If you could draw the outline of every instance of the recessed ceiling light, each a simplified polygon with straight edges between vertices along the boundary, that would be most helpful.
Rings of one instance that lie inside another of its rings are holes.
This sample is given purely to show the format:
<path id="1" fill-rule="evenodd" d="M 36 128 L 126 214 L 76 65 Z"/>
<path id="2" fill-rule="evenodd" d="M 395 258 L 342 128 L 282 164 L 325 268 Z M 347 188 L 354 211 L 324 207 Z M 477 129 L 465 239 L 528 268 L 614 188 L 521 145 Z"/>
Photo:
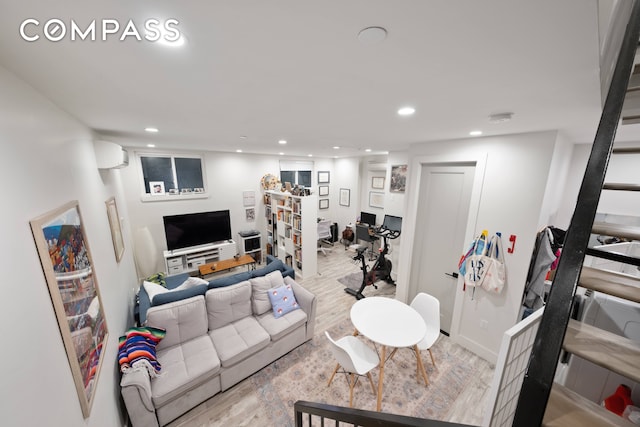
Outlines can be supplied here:
<path id="1" fill-rule="evenodd" d="M 155 133 L 159 132 L 159 129 L 154 127 L 146 127 L 144 130 L 147 132 L 151 133 Z"/>
<path id="2" fill-rule="evenodd" d="M 333 149 L 337 150 L 341 148 L 339 146 L 335 146 L 334 145 Z"/>
<path id="3" fill-rule="evenodd" d="M 482 135 L 483 132 L 478 130 L 473 131 L 469 132 L 469 135 L 472 136 L 478 136 Z"/>
<path id="4" fill-rule="evenodd" d="M 241 134 L 240 139 L 247 139 L 247 136 L 246 135 L 242 135 Z"/>
<path id="5" fill-rule="evenodd" d="M 507 122 L 511 120 L 513 115 L 513 113 L 508 112 L 506 113 L 493 114 L 489 116 L 489 122 L 494 124 Z"/>
<path id="6" fill-rule="evenodd" d="M 359 32 L 357 38 L 361 43 L 370 45 L 379 43 L 385 40 L 387 35 L 387 32 L 385 28 L 377 26 L 372 26 L 363 29 Z"/>
<path id="7" fill-rule="evenodd" d="M 308 157 L 313 157 L 313 155 L 312 154 L 308 154 Z"/>
<path id="8" fill-rule="evenodd" d="M 285 140 L 279 140 L 278 143 L 282 145 L 287 144 L 287 141 Z"/>
<path id="9" fill-rule="evenodd" d="M 365 152 L 369 152 L 373 151 L 369 148 L 365 149 Z"/>
<path id="10" fill-rule="evenodd" d="M 238 153 L 242 153 L 242 150 L 241 149 L 237 149 L 236 152 Z"/>
<path id="11" fill-rule="evenodd" d="M 397 113 L 402 116 L 406 116 L 413 115 L 415 112 L 415 108 L 411 107 L 403 107 L 399 109 Z"/>
<path id="12" fill-rule="evenodd" d="M 157 147 L 155 146 L 157 145 L 153 144 L 149 143 L 151 144 L 147 144 L 147 147 L 152 148 Z"/>
<path id="13" fill-rule="evenodd" d="M 285 154 L 284 152 L 280 152 L 279 155 L 281 155 L 281 156 Z"/>

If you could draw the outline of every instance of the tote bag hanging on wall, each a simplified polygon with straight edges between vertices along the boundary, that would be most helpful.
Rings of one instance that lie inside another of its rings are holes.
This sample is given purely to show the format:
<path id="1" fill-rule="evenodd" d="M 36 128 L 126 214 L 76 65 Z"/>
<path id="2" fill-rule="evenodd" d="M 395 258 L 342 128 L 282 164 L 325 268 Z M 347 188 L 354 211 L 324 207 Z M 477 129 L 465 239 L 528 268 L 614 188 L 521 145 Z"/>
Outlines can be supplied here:
<path id="1" fill-rule="evenodd" d="M 475 241 L 472 254 L 467 257 L 465 262 L 464 285 L 474 287 L 481 286 L 487 271 L 486 267 L 487 267 L 486 257 L 487 253 L 487 245 L 483 234 Z"/>
<path id="2" fill-rule="evenodd" d="M 481 286 L 485 291 L 493 293 L 501 293 L 506 281 L 506 274 L 501 239 L 500 235 L 494 235 L 490 241 L 488 254 L 484 261 L 485 274 Z"/>

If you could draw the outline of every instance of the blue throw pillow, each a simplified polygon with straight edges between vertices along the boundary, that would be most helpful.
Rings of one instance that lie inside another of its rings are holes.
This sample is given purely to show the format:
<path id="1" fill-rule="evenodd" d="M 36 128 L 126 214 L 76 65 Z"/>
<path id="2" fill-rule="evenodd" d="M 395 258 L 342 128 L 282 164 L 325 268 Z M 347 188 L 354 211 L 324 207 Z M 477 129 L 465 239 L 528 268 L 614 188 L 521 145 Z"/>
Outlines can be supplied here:
<path id="1" fill-rule="evenodd" d="M 273 288 L 268 291 L 268 295 L 272 306 L 275 318 L 278 318 L 300 307 L 295 299 L 291 286 L 286 284 L 277 288 Z"/>

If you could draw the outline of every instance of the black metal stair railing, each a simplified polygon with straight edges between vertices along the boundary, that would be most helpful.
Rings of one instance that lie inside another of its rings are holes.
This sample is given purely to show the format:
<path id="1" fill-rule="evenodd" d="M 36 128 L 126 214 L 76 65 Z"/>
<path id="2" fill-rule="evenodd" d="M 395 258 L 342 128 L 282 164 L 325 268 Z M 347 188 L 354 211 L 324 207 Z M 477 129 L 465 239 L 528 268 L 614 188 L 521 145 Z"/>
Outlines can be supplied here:
<path id="1" fill-rule="evenodd" d="M 513 425 L 519 427 L 538 426 L 542 424 L 571 312 L 571 306 L 582 267 L 604 180 L 616 133 L 640 35 L 640 1 L 635 0 L 615 68 L 579 193 L 573 216 L 567 232 L 562 254 L 534 344 L 517 405 Z"/>

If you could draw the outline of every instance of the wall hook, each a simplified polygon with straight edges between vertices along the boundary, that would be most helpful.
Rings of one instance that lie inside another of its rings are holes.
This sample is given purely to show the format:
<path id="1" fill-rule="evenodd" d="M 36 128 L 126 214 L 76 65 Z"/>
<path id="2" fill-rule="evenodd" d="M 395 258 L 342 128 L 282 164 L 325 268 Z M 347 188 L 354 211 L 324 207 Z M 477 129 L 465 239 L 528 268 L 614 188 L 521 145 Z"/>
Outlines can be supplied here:
<path id="1" fill-rule="evenodd" d="M 516 235 L 512 235 L 514 234 L 510 235 L 509 241 L 511 242 L 511 247 L 507 249 L 508 254 L 509 253 L 513 253 L 514 251 L 516 239 Z"/>

